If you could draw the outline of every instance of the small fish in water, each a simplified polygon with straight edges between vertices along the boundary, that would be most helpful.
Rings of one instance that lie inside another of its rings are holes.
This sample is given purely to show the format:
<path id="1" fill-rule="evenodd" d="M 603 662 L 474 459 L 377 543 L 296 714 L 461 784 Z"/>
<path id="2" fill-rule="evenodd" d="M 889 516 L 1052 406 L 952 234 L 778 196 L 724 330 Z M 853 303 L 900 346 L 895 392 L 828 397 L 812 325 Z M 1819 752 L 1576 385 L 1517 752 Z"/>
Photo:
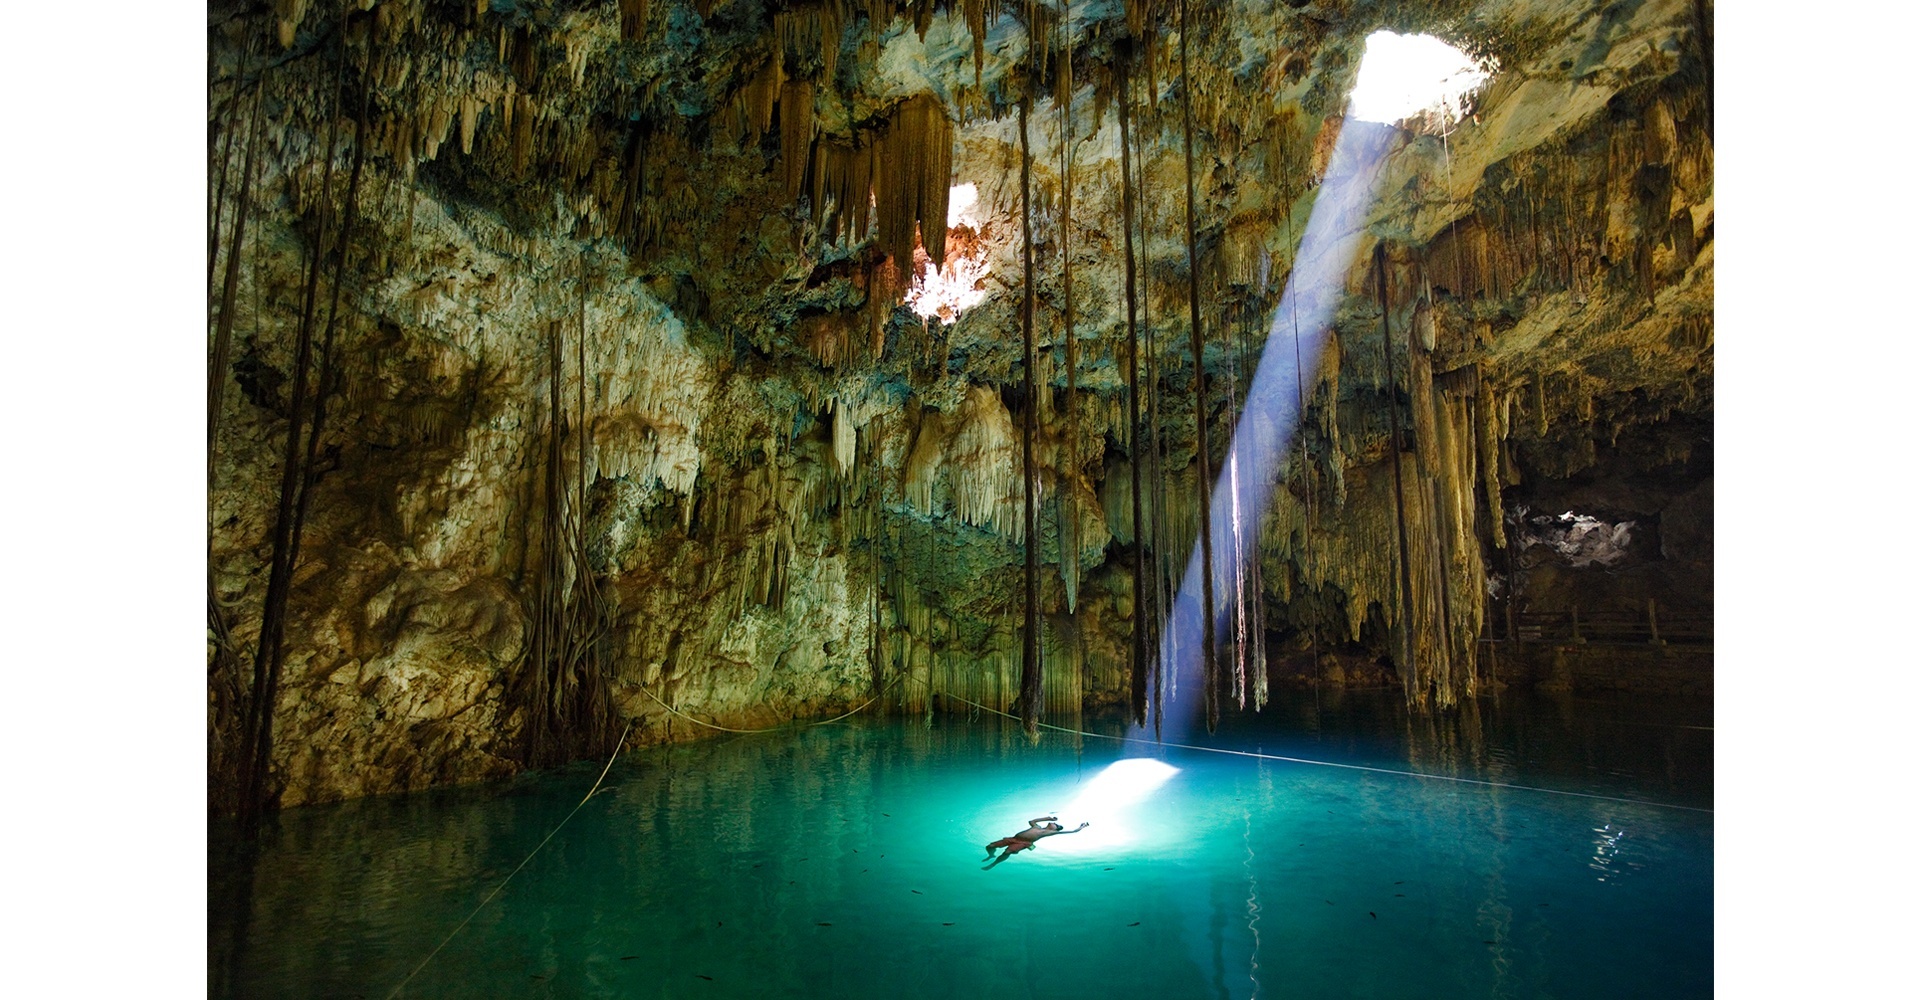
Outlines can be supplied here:
<path id="1" fill-rule="evenodd" d="M 1492 940 L 1483 940 L 1482 944 L 1495 944 L 1496 942 Z"/>
<path id="2" fill-rule="evenodd" d="M 723 921 L 716 921 L 716 927 L 724 926 L 723 925 Z"/>
<path id="3" fill-rule="evenodd" d="M 620 961 L 634 960 L 641 957 L 637 955 L 621 956 Z"/>
<path id="4" fill-rule="evenodd" d="M 697 978 L 700 978 L 707 981 L 713 981 L 713 977 L 701 974 L 695 974 Z"/>
<path id="5" fill-rule="evenodd" d="M 1334 905 L 1332 901 L 1330 900 L 1322 900 L 1328 905 Z"/>
<path id="6" fill-rule="evenodd" d="M 1547 907 L 1550 905 L 1545 902 L 1538 904 L 1539 907 Z"/>
<path id="7" fill-rule="evenodd" d="M 1115 870 L 1115 868 L 1110 866 L 1111 867 L 1106 867 L 1102 870 L 1106 871 L 1110 871 Z"/>
<path id="8" fill-rule="evenodd" d="M 536 980 L 544 980 L 546 977 L 543 975 L 539 975 L 535 974 L 530 976 L 531 979 Z"/>
<path id="9" fill-rule="evenodd" d="M 816 926 L 832 926 L 831 922 L 816 922 Z"/>
<path id="10" fill-rule="evenodd" d="M 922 894 L 920 890 L 909 890 L 914 894 Z"/>
<path id="11" fill-rule="evenodd" d="M 757 868 L 762 867 L 762 863 L 756 863 L 752 865 L 752 868 Z"/>
<path id="12" fill-rule="evenodd" d="M 885 817 L 890 818 L 890 814 L 883 813 L 882 815 Z"/>
<path id="13" fill-rule="evenodd" d="M 1402 881 L 1396 881 L 1392 884 L 1399 885 L 1404 884 L 1404 880 L 1400 880 Z"/>
<path id="14" fill-rule="evenodd" d="M 1372 918 L 1377 919 L 1377 915 L 1374 911 L 1369 911 L 1369 916 Z"/>
<path id="15" fill-rule="evenodd" d="M 1393 895 L 1397 898 L 1404 898 L 1405 894 L 1403 893 L 1397 893 Z"/>
<path id="16" fill-rule="evenodd" d="M 954 926 L 953 922 L 943 922 L 941 926 Z"/>
<path id="17" fill-rule="evenodd" d="M 870 870 L 868 869 L 862 869 L 862 873 L 866 873 Z"/>
<path id="18" fill-rule="evenodd" d="M 1140 926 L 1141 921 L 1134 921 L 1126 926 L 1133 927 Z"/>

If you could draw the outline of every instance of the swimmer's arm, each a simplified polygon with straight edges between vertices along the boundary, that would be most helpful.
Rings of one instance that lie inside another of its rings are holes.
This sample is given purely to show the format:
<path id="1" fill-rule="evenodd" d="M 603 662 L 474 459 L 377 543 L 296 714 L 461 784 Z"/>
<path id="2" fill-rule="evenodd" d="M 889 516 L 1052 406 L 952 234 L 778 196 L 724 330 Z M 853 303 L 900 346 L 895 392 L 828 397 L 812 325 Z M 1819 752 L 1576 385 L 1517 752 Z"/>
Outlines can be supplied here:
<path id="1" fill-rule="evenodd" d="M 1029 820 L 1029 827 L 1036 827 L 1045 822 L 1057 821 L 1058 817 L 1053 815 L 1048 815 Z"/>

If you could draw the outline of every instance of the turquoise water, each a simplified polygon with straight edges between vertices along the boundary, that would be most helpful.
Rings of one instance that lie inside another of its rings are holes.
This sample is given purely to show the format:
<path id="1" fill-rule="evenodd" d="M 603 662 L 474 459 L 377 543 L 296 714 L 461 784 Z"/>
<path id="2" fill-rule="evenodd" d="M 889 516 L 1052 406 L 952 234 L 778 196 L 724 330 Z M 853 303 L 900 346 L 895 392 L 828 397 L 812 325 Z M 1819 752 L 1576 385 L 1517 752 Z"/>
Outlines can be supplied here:
<path id="1" fill-rule="evenodd" d="M 408 997 L 1422 997 L 1704 997 L 1712 995 L 1712 813 L 1063 736 L 1028 745 L 1011 723 L 956 717 L 866 720 L 632 752 L 615 764 L 595 798 L 406 986 Z M 252 866 L 239 863 L 229 833 L 216 828 L 210 842 L 209 971 L 215 997 L 385 997 L 578 803 L 601 769 L 584 765 L 495 785 L 292 810 L 266 830 Z M 1438 721 L 1411 720 L 1391 692 L 1314 697 L 1289 693 L 1257 719 L 1229 723 L 1212 742 L 1232 748 L 1711 808 L 1711 709 L 1508 697 Z M 1138 802 L 1084 799 L 1108 764 L 1124 756 L 1151 756 L 1178 771 Z M 1095 824 L 983 871 L 983 845 L 1048 812 Z M 1119 734 L 1117 720 L 1086 728 Z"/>

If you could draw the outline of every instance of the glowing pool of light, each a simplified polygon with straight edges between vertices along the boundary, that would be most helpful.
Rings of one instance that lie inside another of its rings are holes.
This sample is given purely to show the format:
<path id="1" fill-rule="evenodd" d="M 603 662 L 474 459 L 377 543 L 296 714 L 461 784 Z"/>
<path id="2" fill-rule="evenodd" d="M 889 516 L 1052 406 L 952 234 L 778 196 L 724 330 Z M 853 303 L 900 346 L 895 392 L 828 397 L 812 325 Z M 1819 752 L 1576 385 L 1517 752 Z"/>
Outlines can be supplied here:
<path id="1" fill-rule="evenodd" d="M 1563 1000 L 1712 997 L 1714 984 L 1713 814 L 1170 749 L 1180 774 L 1151 790 L 1121 777 L 1139 767 L 1107 740 L 1024 739 L 1017 722 L 854 718 L 831 725 L 635 749 L 616 761 L 598 795 L 580 806 L 603 762 L 522 775 L 501 782 L 284 810 L 245 855 L 231 823 L 208 822 L 208 999 L 384 997 L 443 942 L 402 996 L 777 1000 L 877 996 L 964 1000 L 1083 996 L 1110 1000 L 1559 997 Z M 1713 734 L 1710 704 L 1680 711 L 1626 698 L 1586 702 L 1569 718 L 1563 701 L 1523 692 L 1410 727 L 1400 690 L 1352 690 L 1320 707 L 1309 692 L 1280 687 L 1259 721 L 1230 716 L 1215 738 L 1236 749 L 1712 806 Z M 1097 829 L 1049 838 L 985 872 L 982 846 L 1051 811 L 1067 821 L 1083 796 L 1096 807 L 1133 800 L 1126 825 L 1141 839 L 1111 851 L 1088 848 Z M 450 942 L 446 936 L 577 807 L 579 811 Z M 1595 831 L 1631 831 L 1609 845 Z"/>
<path id="2" fill-rule="evenodd" d="M 1059 853 L 1081 854 L 1107 850 L 1142 840 L 1150 826 L 1155 826 L 1153 806 L 1148 797 L 1181 770 L 1156 759 L 1146 758 L 1126 758 L 1114 762 L 1083 784 L 1073 799 L 1059 811 L 1060 820 L 1069 830 L 1086 821 L 1091 826 L 1070 837 L 1058 836 L 1046 840 L 1041 846 L 1060 849 Z"/>

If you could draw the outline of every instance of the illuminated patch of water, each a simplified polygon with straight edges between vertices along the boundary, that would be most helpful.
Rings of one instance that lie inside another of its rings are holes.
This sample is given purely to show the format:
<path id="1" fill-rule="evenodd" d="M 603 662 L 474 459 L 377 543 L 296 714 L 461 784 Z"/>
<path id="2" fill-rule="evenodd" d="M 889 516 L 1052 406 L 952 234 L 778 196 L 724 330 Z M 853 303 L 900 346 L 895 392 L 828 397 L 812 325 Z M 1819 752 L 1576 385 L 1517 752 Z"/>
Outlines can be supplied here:
<path id="1" fill-rule="evenodd" d="M 1712 814 L 1450 783 L 1052 735 L 1031 747 L 1014 724 L 957 719 L 869 720 L 633 752 L 614 765 L 604 788 L 414 980 L 405 996 L 662 997 L 1252 997 L 1711 996 L 1712 985 Z M 488 786 L 288 811 L 267 833 L 250 878 L 219 829 L 210 844 L 210 974 L 214 996 L 385 997 L 578 802 L 601 768 L 591 764 Z M 1711 734 L 1620 704 L 1506 701 L 1471 719 L 1409 720 L 1394 693 L 1350 693 L 1317 709 L 1310 696 L 1284 692 L 1260 721 L 1229 720 L 1218 738 L 1241 749 L 1711 807 Z M 1086 832 L 1056 836 L 983 872 L 981 846 L 1051 812 Z M 1123 733 L 1119 719 L 1091 728 Z"/>

